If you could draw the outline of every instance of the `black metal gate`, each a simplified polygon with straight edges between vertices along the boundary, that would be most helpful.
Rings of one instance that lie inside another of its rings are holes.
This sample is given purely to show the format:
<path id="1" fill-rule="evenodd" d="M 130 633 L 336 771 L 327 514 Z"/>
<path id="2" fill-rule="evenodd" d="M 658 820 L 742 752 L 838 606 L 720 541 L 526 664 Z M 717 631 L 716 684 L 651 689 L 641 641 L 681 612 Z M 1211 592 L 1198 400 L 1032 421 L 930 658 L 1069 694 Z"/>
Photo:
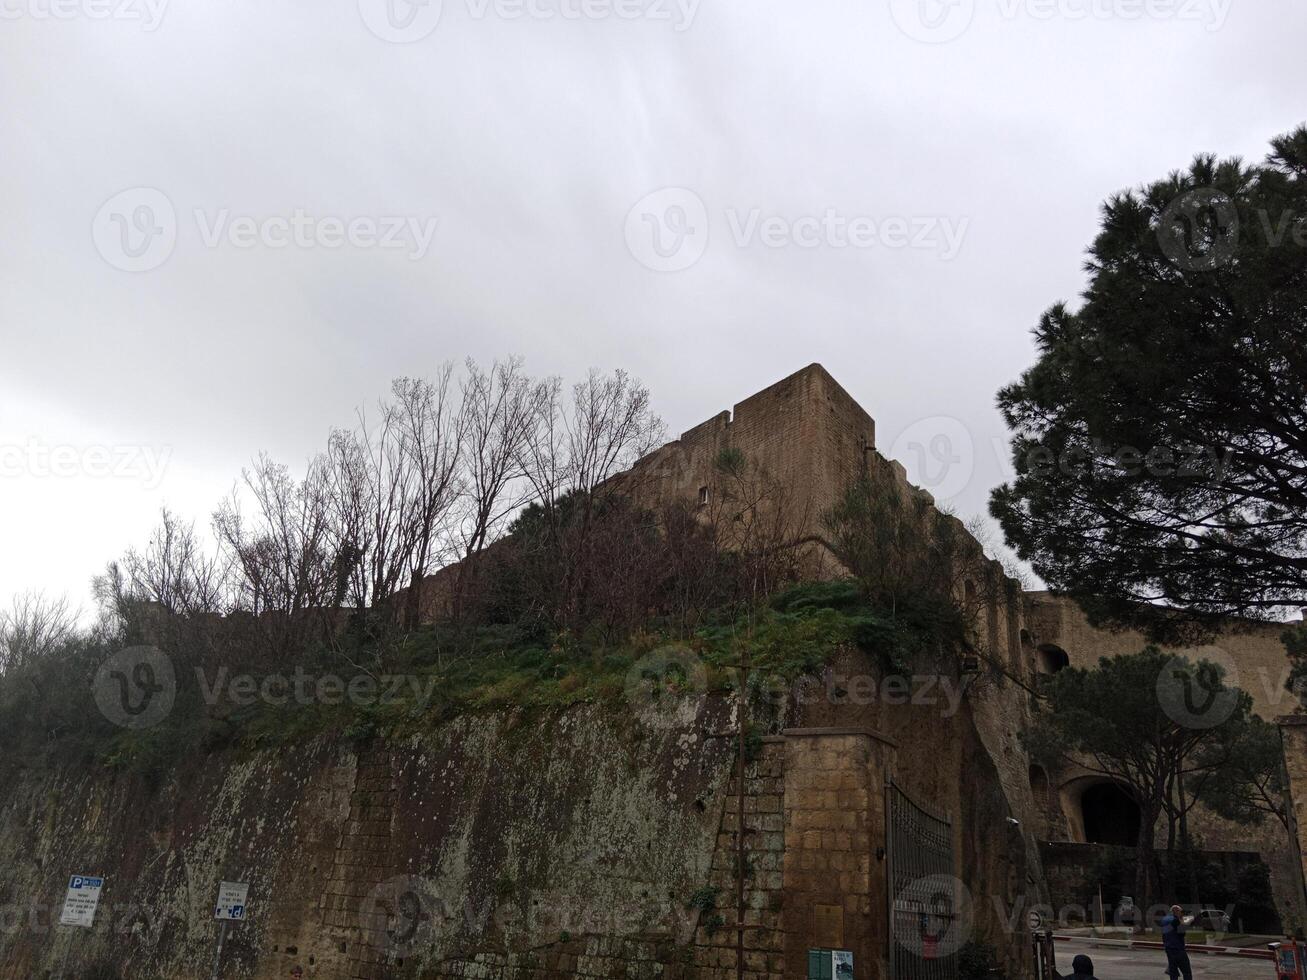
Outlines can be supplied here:
<path id="1" fill-rule="evenodd" d="M 958 973 L 958 951 L 965 939 L 969 916 L 964 914 L 965 888 L 955 875 L 951 820 L 946 816 L 935 815 L 913 800 L 891 779 L 887 784 L 887 869 L 889 890 L 890 972 L 892 980 L 956 980 Z"/>

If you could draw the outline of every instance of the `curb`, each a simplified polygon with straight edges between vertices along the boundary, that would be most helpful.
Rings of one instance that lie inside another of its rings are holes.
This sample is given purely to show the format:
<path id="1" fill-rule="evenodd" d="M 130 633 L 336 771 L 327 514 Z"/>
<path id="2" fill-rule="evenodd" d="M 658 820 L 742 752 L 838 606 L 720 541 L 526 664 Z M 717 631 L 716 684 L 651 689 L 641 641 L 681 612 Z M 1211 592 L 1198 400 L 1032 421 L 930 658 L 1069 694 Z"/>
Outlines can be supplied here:
<path id="1" fill-rule="evenodd" d="M 1247 948 L 1203 945 L 1194 945 L 1186 947 L 1189 953 L 1203 953 L 1209 955 L 1223 955 L 1251 959 L 1274 960 L 1274 955 L 1271 951 Z M 1082 942 L 1098 946 L 1163 950 L 1163 945 L 1159 942 L 1140 940 L 1127 940 L 1103 939 L 1090 937 L 1059 935 L 1054 934 L 1055 941 Z"/>

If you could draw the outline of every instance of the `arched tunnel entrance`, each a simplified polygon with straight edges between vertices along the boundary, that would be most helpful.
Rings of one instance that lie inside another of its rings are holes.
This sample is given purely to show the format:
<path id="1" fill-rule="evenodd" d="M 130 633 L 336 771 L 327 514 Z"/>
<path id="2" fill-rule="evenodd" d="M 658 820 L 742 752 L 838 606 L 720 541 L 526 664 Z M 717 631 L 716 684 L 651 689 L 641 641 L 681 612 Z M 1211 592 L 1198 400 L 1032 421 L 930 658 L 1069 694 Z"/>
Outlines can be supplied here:
<path id="1" fill-rule="evenodd" d="M 1137 842 L 1141 819 L 1139 807 L 1131 795 L 1119 785 L 1113 782 L 1102 782 L 1085 789 L 1080 800 L 1086 842 L 1119 845 L 1133 845 Z"/>
<path id="2" fill-rule="evenodd" d="M 1042 644 L 1037 649 L 1037 671 L 1042 674 L 1054 674 L 1069 666 L 1069 656 L 1065 650 L 1053 644 Z"/>

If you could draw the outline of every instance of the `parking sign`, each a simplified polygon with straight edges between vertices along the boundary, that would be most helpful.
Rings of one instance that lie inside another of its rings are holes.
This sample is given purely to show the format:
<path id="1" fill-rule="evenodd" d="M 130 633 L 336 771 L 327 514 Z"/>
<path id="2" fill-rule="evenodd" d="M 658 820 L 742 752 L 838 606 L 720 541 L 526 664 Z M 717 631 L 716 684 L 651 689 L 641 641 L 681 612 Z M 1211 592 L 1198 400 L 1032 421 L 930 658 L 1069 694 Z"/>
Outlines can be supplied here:
<path id="1" fill-rule="evenodd" d="M 218 900 L 214 916 L 215 920 L 242 921 L 246 919 L 248 914 L 247 900 L 249 887 L 248 883 L 239 883 L 222 881 L 220 885 Z"/>
<path id="2" fill-rule="evenodd" d="M 104 882 L 104 878 L 80 875 L 74 875 L 70 879 L 60 920 L 61 925 L 92 928 Z"/>

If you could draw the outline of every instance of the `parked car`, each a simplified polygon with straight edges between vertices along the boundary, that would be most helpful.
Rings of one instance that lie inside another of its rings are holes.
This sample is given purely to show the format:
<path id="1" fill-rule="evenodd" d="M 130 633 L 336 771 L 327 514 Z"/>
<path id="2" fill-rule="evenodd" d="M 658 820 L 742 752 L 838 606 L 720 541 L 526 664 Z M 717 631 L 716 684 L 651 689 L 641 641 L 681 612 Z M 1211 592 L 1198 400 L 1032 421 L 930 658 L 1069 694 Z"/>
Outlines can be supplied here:
<path id="1" fill-rule="evenodd" d="M 1195 916 L 1194 926 L 1212 932 L 1226 932 L 1230 930 L 1232 918 L 1226 911 L 1219 909 L 1203 909 Z"/>

